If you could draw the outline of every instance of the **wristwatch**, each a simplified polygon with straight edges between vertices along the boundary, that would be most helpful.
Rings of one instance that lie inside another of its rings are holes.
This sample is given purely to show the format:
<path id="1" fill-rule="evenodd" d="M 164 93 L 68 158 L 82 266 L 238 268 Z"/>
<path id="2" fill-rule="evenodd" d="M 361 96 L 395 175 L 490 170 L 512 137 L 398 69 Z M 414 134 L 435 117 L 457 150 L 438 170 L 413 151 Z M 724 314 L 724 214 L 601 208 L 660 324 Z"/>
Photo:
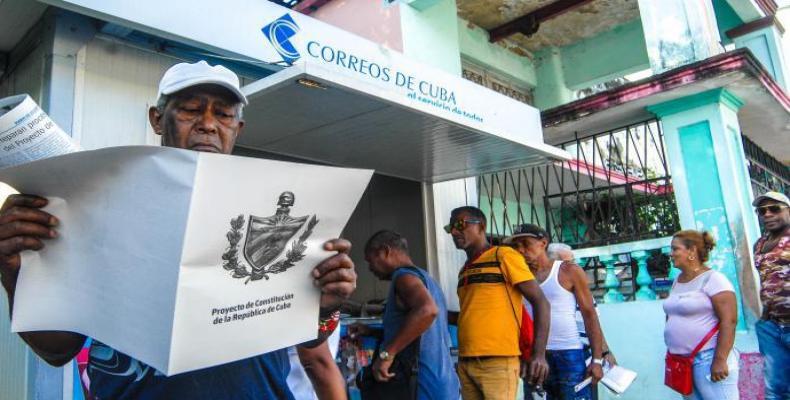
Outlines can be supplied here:
<path id="1" fill-rule="evenodd" d="M 593 359 L 592 361 L 594 364 L 603 365 L 603 359 Z"/>
<path id="2" fill-rule="evenodd" d="M 384 361 L 389 361 L 393 356 L 388 351 L 384 350 L 383 350 L 379 352 L 379 358 Z"/>

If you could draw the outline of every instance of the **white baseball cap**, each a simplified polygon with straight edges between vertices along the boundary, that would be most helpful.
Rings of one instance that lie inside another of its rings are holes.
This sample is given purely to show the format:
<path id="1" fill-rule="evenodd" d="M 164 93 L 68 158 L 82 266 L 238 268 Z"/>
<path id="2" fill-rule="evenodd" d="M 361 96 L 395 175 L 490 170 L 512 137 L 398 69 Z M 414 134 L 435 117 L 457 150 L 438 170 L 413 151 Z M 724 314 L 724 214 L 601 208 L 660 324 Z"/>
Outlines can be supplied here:
<path id="1" fill-rule="evenodd" d="M 218 85 L 227 89 L 237 96 L 244 105 L 248 104 L 246 97 L 240 90 L 239 79 L 237 75 L 226 67 L 220 65 L 212 66 L 202 60 L 195 63 L 180 63 L 173 66 L 166 71 L 159 84 L 158 96 L 169 95 L 189 87 L 204 84 L 213 84 Z"/>
<path id="2" fill-rule="evenodd" d="M 788 206 L 790 206 L 790 199 L 785 195 L 779 192 L 771 191 L 759 196 L 753 201 L 752 205 L 756 207 L 764 200 L 769 199 L 774 200 L 778 202 L 783 203 Z"/>

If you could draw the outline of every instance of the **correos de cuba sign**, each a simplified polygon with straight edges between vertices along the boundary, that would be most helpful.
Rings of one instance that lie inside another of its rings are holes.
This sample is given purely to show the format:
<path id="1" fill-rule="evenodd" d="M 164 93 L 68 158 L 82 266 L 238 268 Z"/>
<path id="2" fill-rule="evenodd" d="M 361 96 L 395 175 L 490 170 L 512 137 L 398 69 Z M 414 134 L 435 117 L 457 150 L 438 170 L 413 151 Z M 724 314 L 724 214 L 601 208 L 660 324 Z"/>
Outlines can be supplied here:
<path id="1" fill-rule="evenodd" d="M 199 7 L 190 0 L 141 0 L 133 1 L 79 0 L 43 0 L 48 3 L 162 37 L 171 39 L 224 54 L 250 58 L 270 63 L 316 65 L 348 78 L 354 77 L 367 82 L 379 93 L 394 92 L 410 105 L 444 117 L 517 142 L 534 144 L 543 142 L 538 110 L 433 67 L 417 63 L 402 54 L 315 19 L 267 1 L 257 0 L 227 0 L 223 2 L 201 2 Z"/>
<path id="2" fill-rule="evenodd" d="M 328 63 L 358 75 L 361 79 L 370 79 L 399 88 L 407 90 L 411 98 L 436 107 L 475 119 L 479 122 L 483 122 L 482 117 L 459 108 L 454 91 L 441 85 L 398 70 L 389 63 L 383 63 L 344 47 L 340 48 L 322 42 L 318 40 L 308 40 L 304 46 L 307 59 L 302 62 L 317 62 Z M 260 29 L 263 34 L 286 64 L 293 64 L 300 61 L 302 55 L 295 44 L 301 29 L 290 13 L 286 13 Z"/>

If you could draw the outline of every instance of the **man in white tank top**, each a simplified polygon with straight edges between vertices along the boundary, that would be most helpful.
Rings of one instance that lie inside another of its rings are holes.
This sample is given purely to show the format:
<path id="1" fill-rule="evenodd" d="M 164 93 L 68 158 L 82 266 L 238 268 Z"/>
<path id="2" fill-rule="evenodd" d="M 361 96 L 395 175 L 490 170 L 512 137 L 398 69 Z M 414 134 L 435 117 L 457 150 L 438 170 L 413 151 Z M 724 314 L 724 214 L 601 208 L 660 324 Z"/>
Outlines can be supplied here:
<path id="1" fill-rule="evenodd" d="M 546 390 L 546 399 L 557 400 L 588 400 L 592 398 L 591 385 L 577 392 L 574 387 L 590 375 L 595 383 L 603 377 L 602 364 L 602 333 L 585 272 L 573 262 L 553 261 L 548 256 L 547 251 L 549 236 L 545 230 L 534 224 L 524 224 L 517 227 L 513 235 L 504 241 L 522 254 L 531 270 L 540 284 L 542 290 L 551 305 L 551 319 L 547 349 L 547 359 L 550 370 L 549 376 L 542 389 L 525 385 L 525 394 L 527 399 L 531 399 L 532 393 Z M 590 366 L 586 366 L 586 358 L 577 326 L 575 317 L 577 305 L 583 317 L 593 356 Z"/>

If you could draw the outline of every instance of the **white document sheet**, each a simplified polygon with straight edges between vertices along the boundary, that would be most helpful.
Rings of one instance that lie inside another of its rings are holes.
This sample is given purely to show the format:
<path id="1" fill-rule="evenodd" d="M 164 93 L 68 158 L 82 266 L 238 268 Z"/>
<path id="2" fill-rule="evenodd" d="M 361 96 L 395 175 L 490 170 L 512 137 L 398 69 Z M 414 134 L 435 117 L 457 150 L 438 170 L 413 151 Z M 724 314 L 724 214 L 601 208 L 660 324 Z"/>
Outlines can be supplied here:
<path id="1" fill-rule="evenodd" d="M 308 165 L 156 147 L 133 146 L 78 152 L 0 170 L 0 179 L 23 193 L 43 195 L 52 201 L 46 210 L 60 218 L 59 235 L 40 252 L 25 252 L 16 291 L 12 331 L 62 330 L 83 333 L 170 375 L 235 361 L 316 338 L 320 294 L 309 275 L 314 265 L 333 254 L 322 250 L 322 243 L 340 234 L 369 182 L 372 171 Z"/>
<path id="2" fill-rule="evenodd" d="M 636 372 L 622 367 L 618 365 L 613 365 L 613 366 L 606 368 L 604 372 L 604 376 L 601 380 L 602 384 L 614 393 L 619 395 L 624 393 L 630 386 L 636 378 L 637 374 Z"/>
<path id="3" fill-rule="evenodd" d="M 12 166 L 49 157 L 71 153 L 80 150 L 79 146 L 58 126 L 51 119 L 28 95 L 24 94 L 0 99 L 0 168 Z"/>

